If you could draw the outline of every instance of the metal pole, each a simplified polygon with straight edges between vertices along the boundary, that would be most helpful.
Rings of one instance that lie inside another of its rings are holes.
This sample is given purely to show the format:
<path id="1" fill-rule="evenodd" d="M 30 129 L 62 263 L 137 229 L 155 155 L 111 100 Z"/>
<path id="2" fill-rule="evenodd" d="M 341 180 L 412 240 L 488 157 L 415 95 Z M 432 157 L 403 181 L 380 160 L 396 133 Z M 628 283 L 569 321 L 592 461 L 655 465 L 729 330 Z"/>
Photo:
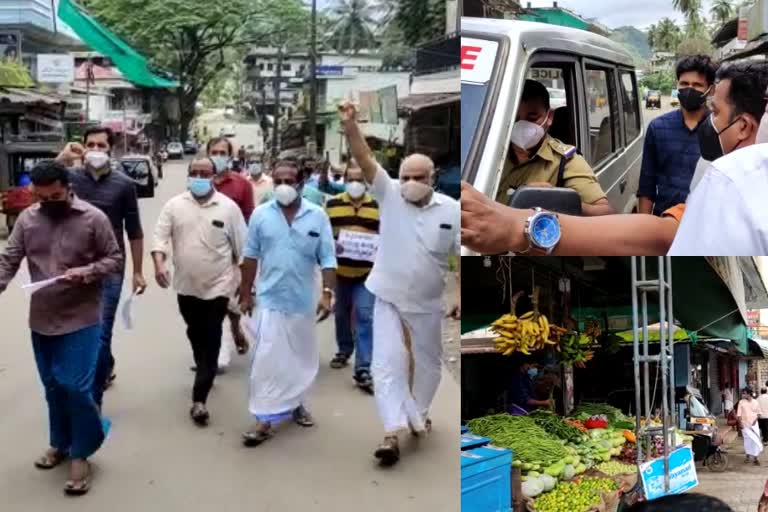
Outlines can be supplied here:
<path id="1" fill-rule="evenodd" d="M 660 335 L 660 361 L 662 380 L 662 415 L 664 450 L 664 483 L 665 494 L 669 492 L 669 454 L 672 448 L 670 444 L 669 433 L 668 401 L 667 390 L 668 383 L 667 364 L 667 327 L 664 322 L 669 321 L 666 317 L 666 284 L 664 280 L 664 257 L 658 257 L 658 278 Z"/>
<path id="2" fill-rule="evenodd" d="M 312 0 L 311 19 L 311 37 L 310 60 L 310 110 L 309 114 L 310 130 L 310 136 L 311 142 L 315 144 L 316 151 L 319 150 L 317 138 L 317 81 L 316 66 L 317 20 L 317 0 Z"/>
<path id="3" fill-rule="evenodd" d="M 639 334 L 638 307 L 637 269 L 637 262 L 636 257 L 631 257 L 632 284 L 632 300 L 633 312 L 632 316 L 633 326 L 633 350 L 634 354 L 633 361 L 635 384 L 636 429 L 638 446 L 642 435 L 641 426 L 641 413 L 642 407 L 641 403 L 640 380 L 639 343 L 638 334 Z M 643 461 L 643 453 L 642 449 L 637 449 L 637 460 L 638 468 Z"/>
<path id="4" fill-rule="evenodd" d="M 670 365 L 670 372 L 672 383 L 670 389 L 669 398 L 671 409 L 670 417 L 672 426 L 677 427 L 676 418 L 676 403 L 675 399 L 676 393 L 676 382 L 674 352 L 674 327 L 672 281 L 672 261 L 670 255 L 664 258 L 667 265 L 666 275 L 667 295 L 667 316 L 669 324 L 669 343 Z M 671 445 L 676 447 L 675 432 L 673 428 L 671 435 Z"/>
<path id="5" fill-rule="evenodd" d="M 273 132 L 272 151 L 273 158 L 277 158 L 279 151 L 279 142 L 278 138 L 279 134 L 280 102 L 281 78 L 282 59 L 283 53 L 283 48 L 281 45 L 278 49 L 277 71 L 273 86 L 275 98 L 274 117 Z"/>
<path id="6" fill-rule="evenodd" d="M 646 428 L 648 425 L 652 415 L 650 400 L 649 369 L 649 365 L 646 358 L 649 356 L 648 331 L 648 319 L 647 294 L 644 290 L 640 290 L 641 295 L 641 300 L 642 314 L 641 318 L 642 322 L 643 344 L 643 355 L 645 359 L 643 366 L 643 377 L 644 387 L 643 391 L 644 399 L 644 412 L 646 419 Z M 647 281 L 646 264 L 645 258 L 641 256 L 641 270 L 640 278 L 643 282 Z M 647 459 L 651 460 L 651 443 L 649 443 L 647 450 Z"/>
<path id="7" fill-rule="evenodd" d="M 90 87 L 91 83 L 92 63 L 89 55 L 86 65 L 86 110 L 85 123 L 87 124 L 90 120 Z"/>
<path id="8" fill-rule="evenodd" d="M 123 100 L 123 141 L 123 155 L 127 154 L 127 98 L 127 94 L 124 93 Z"/>

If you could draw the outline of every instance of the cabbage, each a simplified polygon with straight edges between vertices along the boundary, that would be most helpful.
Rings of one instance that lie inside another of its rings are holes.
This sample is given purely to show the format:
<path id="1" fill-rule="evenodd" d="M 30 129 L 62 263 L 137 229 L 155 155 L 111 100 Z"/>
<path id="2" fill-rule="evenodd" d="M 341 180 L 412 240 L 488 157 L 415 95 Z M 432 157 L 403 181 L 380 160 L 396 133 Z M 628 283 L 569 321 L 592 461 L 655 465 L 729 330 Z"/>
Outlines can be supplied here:
<path id="1" fill-rule="evenodd" d="M 605 429 L 604 429 L 596 428 L 598 429 L 594 429 L 590 430 L 590 435 L 592 439 L 596 439 L 604 437 L 607 432 Z"/>
<path id="2" fill-rule="evenodd" d="M 552 491 L 557 484 L 557 479 L 549 475 L 544 474 L 538 479 L 542 482 L 544 492 Z"/>
<path id="3" fill-rule="evenodd" d="M 574 466 L 570 465 L 566 465 L 564 470 L 563 471 L 562 476 L 564 480 L 568 480 L 572 479 L 575 475 L 576 474 Z"/>
<path id="4" fill-rule="evenodd" d="M 542 482 L 539 478 L 529 478 L 528 480 L 522 483 L 522 494 L 527 498 L 534 498 L 540 494 L 544 491 L 544 486 Z"/>

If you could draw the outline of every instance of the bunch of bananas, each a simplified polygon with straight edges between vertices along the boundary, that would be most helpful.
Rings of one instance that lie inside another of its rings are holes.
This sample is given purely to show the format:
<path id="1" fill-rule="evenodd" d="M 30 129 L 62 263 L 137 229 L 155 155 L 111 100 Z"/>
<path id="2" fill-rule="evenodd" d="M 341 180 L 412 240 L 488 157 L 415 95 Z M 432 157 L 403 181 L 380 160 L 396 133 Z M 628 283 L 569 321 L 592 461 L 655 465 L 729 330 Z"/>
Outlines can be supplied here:
<path id="1" fill-rule="evenodd" d="M 602 335 L 602 330 L 599 322 L 593 320 L 589 320 L 586 324 L 586 326 L 584 334 L 588 337 L 594 340 L 598 338 Z"/>
<path id="2" fill-rule="evenodd" d="M 584 368 L 586 363 L 593 359 L 594 355 L 593 351 L 588 349 L 591 342 L 590 338 L 585 335 L 580 335 L 576 333 L 571 333 L 570 335 L 563 337 L 560 344 L 557 349 L 561 354 L 561 361 L 566 364 L 572 364 L 580 368 Z"/>
<path id="3" fill-rule="evenodd" d="M 558 341 L 549 338 L 554 328 L 558 329 L 557 336 L 561 334 L 559 328 L 550 325 L 547 319 L 544 315 L 535 316 L 532 310 L 518 318 L 512 314 L 506 314 L 492 323 L 492 330 L 499 336 L 494 339 L 497 350 L 507 356 L 517 351 L 529 356 L 532 351 L 543 349 L 547 345 L 556 345 Z"/>

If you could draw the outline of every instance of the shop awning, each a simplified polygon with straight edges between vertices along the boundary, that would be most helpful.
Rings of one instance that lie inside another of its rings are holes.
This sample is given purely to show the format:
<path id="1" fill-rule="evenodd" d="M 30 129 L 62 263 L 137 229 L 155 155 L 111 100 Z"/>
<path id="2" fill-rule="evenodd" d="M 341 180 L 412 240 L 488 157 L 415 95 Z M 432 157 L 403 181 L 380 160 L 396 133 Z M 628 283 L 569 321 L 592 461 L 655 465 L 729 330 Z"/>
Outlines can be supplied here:
<path id="1" fill-rule="evenodd" d="M 674 307 L 674 316 L 686 330 L 706 336 L 729 339 L 740 353 L 746 355 L 748 351 L 748 330 L 738 305 L 733 294 L 720 275 L 705 257 L 674 257 L 673 262 L 673 274 L 672 278 Z"/>
<path id="2" fill-rule="evenodd" d="M 749 338 L 749 342 L 751 350 L 756 355 L 761 358 L 768 359 L 768 341 L 760 338 Z"/>
<path id="3" fill-rule="evenodd" d="M 119 37 L 98 22 L 84 10 L 71 0 L 59 0 L 58 16 L 91 48 L 109 58 L 121 72 L 126 80 L 140 86 L 160 88 L 173 88 L 178 87 L 178 83 L 154 74 L 151 70 L 148 60 Z"/>
<path id="4" fill-rule="evenodd" d="M 62 103 L 66 101 L 63 97 L 48 93 L 44 93 L 35 89 L 31 89 L 8 87 L 0 87 L 0 101 L 3 101 L 12 103 L 29 104 L 42 103 L 52 105 Z"/>
<path id="5" fill-rule="evenodd" d="M 434 93 L 432 94 L 413 94 L 404 98 L 398 99 L 398 111 L 406 114 L 418 111 L 422 109 L 428 108 L 460 102 L 460 93 Z"/>

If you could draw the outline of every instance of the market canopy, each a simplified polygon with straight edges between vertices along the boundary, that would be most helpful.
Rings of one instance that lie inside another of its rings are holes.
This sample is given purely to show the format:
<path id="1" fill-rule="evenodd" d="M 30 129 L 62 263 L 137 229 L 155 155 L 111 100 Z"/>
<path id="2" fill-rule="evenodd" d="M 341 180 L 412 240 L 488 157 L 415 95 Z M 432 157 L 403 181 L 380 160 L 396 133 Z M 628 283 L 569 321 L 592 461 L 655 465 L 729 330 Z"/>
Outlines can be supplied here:
<path id="1" fill-rule="evenodd" d="M 84 10 L 71 0 L 59 0 L 58 16 L 91 48 L 109 58 L 121 72 L 126 80 L 140 86 L 160 88 L 173 88 L 178 87 L 178 83 L 159 76 L 151 71 L 149 63 L 146 58 L 135 50 L 122 39 L 98 22 Z"/>

